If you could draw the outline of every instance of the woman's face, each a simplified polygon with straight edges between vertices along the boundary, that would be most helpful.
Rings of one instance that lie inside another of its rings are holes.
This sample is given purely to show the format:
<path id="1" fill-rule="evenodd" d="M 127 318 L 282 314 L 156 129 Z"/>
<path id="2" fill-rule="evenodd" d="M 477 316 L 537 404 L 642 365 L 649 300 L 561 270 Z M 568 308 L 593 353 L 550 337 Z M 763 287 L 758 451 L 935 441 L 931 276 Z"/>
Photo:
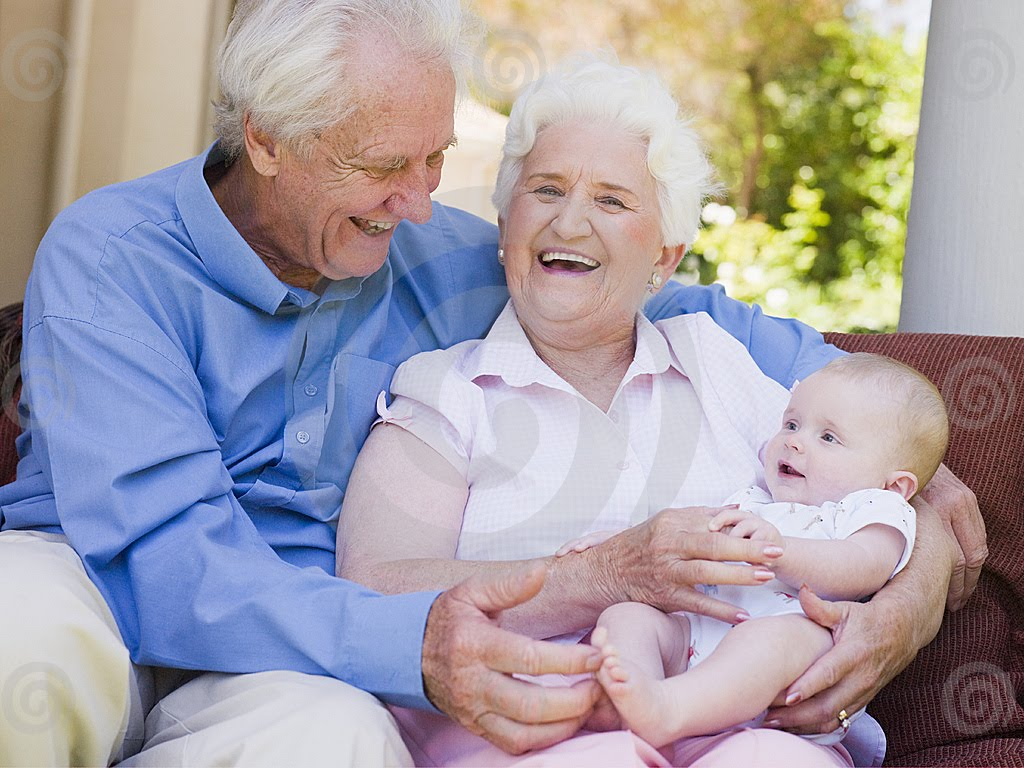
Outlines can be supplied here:
<path id="1" fill-rule="evenodd" d="M 500 223 L 508 286 L 522 324 L 528 329 L 549 328 L 560 322 L 585 319 L 588 327 L 614 334 L 633 327 L 635 315 L 646 297 L 646 287 L 654 271 L 669 279 L 685 247 L 663 248 L 655 180 L 646 169 L 646 143 L 609 124 L 576 121 L 543 128 L 526 160 L 505 217 Z"/>

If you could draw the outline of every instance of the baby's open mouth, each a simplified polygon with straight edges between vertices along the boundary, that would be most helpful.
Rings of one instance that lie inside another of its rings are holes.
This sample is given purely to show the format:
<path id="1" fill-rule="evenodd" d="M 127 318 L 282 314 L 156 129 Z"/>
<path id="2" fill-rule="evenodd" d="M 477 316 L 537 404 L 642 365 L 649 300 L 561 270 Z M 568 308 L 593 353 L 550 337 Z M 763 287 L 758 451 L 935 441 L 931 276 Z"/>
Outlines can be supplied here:
<path id="1" fill-rule="evenodd" d="M 782 475 L 801 478 L 805 476 L 797 471 L 790 465 L 784 462 L 779 462 L 779 474 Z"/>
<path id="2" fill-rule="evenodd" d="M 542 265 L 550 269 L 574 272 L 590 272 L 601 265 L 598 261 L 579 254 L 562 252 L 542 252 L 538 258 Z"/>

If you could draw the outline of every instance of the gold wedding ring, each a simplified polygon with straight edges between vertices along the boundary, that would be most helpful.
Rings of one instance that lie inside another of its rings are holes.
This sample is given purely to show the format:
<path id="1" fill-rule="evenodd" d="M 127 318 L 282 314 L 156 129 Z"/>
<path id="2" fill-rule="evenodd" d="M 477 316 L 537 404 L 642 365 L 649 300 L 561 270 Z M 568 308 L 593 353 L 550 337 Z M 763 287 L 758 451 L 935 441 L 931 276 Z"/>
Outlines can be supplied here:
<path id="1" fill-rule="evenodd" d="M 845 709 L 843 709 L 838 712 L 837 718 L 843 731 L 844 736 L 847 734 L 850 728 L 851 724 L 849 717 Z"/>

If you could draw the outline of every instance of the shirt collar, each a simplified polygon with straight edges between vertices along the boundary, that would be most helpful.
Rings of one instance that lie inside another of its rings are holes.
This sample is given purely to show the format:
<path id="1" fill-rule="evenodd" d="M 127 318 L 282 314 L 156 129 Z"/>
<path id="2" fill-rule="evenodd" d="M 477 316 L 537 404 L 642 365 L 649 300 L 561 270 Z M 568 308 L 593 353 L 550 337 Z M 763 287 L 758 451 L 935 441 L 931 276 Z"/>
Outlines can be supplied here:
<path id="1" fill-rule="evenodd" d="M 267 313 L 274 314 L 284 305 L 293 305 L 300 308 L 308 307 L 321 299 L 319 293 L 288 285 L 276 277 L 225 216 L 204 177 L 205 168 L 224 161 L 225 155 L 216 141 L 202 154 L 187 163 L 175 190 L 176 203 L 184 224 L 202 261 L 214 280 L 232 294 Z M 324 300 L 341 300 L 351 298 L 360 292 L 365 277 L 337 281 L 323 281 L 322 292 Z"/>
<path id="2" fill-rule="evenodd" d="M 471 380 L 481 376 L 499 376 L 511 387 L 523 387 L 538 384 L 574 393 L 573 388 L 560 377 L 537 355 L 519 322 L 513 305 L 510 299 L 482 342 L 474 348 L 466 362 L 465 373 Z M 635 355 L 622 382 L 623 386 L 636 376 L 664 373 L 670 366 L 686 375 L 672 354 L 664 337 L 642 313 L 638 313 L 636 322 L 637 342 Z"/>

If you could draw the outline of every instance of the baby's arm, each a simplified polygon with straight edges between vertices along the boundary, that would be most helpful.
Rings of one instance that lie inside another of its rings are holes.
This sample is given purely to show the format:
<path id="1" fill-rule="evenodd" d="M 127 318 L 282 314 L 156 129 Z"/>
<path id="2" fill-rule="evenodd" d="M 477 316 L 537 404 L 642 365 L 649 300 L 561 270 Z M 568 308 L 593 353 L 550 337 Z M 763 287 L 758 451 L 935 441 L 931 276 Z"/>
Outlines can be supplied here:
<path id="1" fill-rule="evenodd" d="M 887 582 L 902 557 L 906 543 L 905 535 L 894 527 L 878 523 L 865 526 L 843 540 L 818 540 L 781 535 L 773 525 L 751 513 L 738 510 L 726 510 L 711 520 L 709 527 L 717 531 L 732 525 L 730 535 L 773 542 L 783 547 L 785 553 L 772 564 L 778 580 L 796 587 L 806 584 L 821 597 L 832 600 L 856 600 L 873 594 Z"/>

